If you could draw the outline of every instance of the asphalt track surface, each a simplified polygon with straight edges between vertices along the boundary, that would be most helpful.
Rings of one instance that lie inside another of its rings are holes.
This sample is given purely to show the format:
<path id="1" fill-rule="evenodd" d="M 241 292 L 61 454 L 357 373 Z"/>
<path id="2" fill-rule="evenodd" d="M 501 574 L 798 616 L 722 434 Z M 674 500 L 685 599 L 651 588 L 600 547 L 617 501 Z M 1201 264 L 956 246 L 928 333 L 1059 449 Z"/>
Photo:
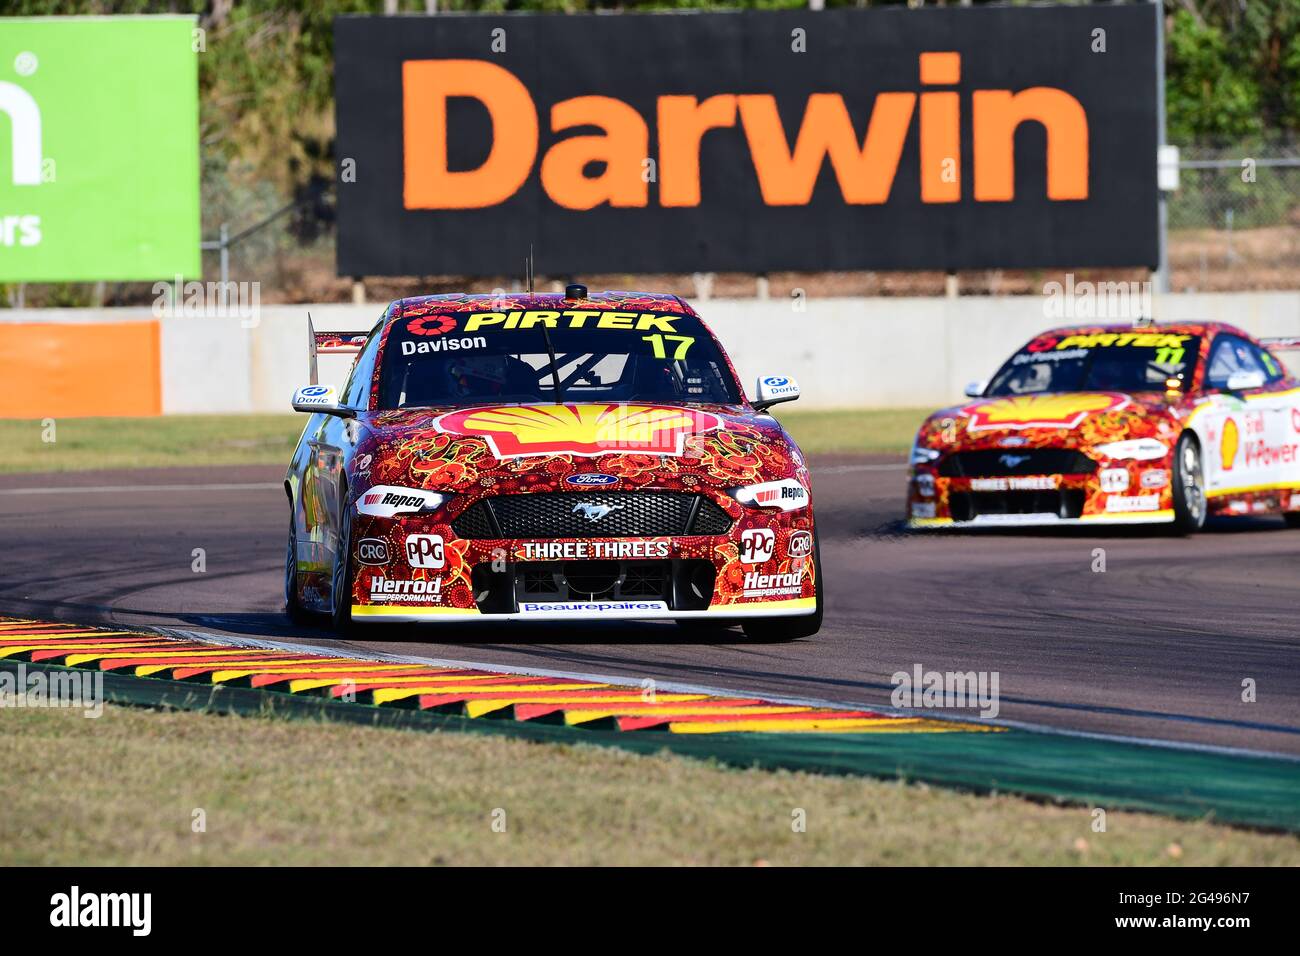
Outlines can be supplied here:
<path id="1" fill-rule="evenodd" d="M 824 456 L 813 458 L 814 495 L 828 598 L 825 626 L 815 638 L 786 643 L 749 643 L 738 630 L 688 634 L 669 624 L 382 629 L 369 641 L 339 642 L 324 628 L 293 628 L 282 615 L 281 580 L 287 510 L 280 467 L 173 469 L 0 476 L 0 613 L 86 623 L 162 627 L 312 645 L 707 686 L 754 694 L 887 706 L 897 671 L 997 671 L 1001 720 L 1073 730 L 1300 755 L 1300 533 L 1272 520 L 1224 521 L 1189 539 L 1144 529 L 908 534 L 900 529 L 905 469 L 894 457 Z M 1254 681 L 1256 702 L 1242 701 L 1245 680 Z M 206 571 L 194 571 L 196 548 L 203 548 Z M 1104 548 L 1106 571 L 1092 570 Z"/>

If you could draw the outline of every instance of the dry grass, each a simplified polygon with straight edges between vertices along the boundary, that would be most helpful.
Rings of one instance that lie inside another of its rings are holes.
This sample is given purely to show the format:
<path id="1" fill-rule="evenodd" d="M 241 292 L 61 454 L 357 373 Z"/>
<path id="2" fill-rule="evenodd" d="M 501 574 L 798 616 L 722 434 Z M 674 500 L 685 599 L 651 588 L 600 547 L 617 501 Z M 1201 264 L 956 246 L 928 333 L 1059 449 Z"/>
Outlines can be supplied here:
<path id="1" fill-rule="evenodd" d="M 1300 864 L 1300 839 L 1120 812 L 1109 813 L 1107 833 L 1093 833 L 1088 809 L 1046 806 L 1005 796 L 977 797 L 912 785 L 791 773 L 731 770 L 672 756 L 643 757 L 594 747 L 532 744 L 500 738 L 108 707 L 98 721 L 74 711 L 0 710 L 6 757 L 0 788 L 0 865 L 353 864 L 719 864 Z M 191 832 L 194 810 L 206 813 L 206 832 Z M 806 811 L 806 833 L 791 829 L 796 809 Z M 504 811 L 505 832 L 493 832 L 494 811 Z"/>
<path id="2" fill-rule="evenodd" d="M 45 443 L 39 420 L 0 420 L 0 444 L 6 451 L 0 462 L 0 473 L 44 472 L 141 467 L 269 464 L 286 466 L 308 417 L 296 414 L 166 415 L 152 418 L 69 418 L 56 421 L 55 442 Z M 917 409 L 887 409 L 819 412 L 778 411 L 779 416 L 807 453 L 906 451 L 926 411 Z"/>

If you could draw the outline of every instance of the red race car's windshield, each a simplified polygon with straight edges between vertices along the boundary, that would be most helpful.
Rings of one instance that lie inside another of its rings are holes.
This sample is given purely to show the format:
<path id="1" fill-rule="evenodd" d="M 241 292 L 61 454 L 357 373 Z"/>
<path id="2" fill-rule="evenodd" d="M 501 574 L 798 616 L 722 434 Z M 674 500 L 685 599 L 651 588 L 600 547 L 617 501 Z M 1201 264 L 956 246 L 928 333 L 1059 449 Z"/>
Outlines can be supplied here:
<path id="1" fill-rule="evenodd" d="M 696 317 L 670 314 L 575 309 L 563 312 L 439 313 L 397 320 L 390 328 L 382 360 L 379 396 L 380 409 L 557 401 L 556 372 L 563 401 L 633 401 L 678 404 L 736 404 L 741 401 L 736 384 L 717 345 Z"/>
<path id="2" fill-rule="evenodd" d="M 1137 331 L 1130 333 L 1093 333 L 1043 336 L 1033 341 L 1013 356 L 998 372 L 985 393 L 988 397 L 1057 392 L 1098 391 L 1139 392 L 1163 392 L 1171 388 L 1184 389 L 1190 386 L 1200 348 L 1200 337 L 1192 335 Z"/>

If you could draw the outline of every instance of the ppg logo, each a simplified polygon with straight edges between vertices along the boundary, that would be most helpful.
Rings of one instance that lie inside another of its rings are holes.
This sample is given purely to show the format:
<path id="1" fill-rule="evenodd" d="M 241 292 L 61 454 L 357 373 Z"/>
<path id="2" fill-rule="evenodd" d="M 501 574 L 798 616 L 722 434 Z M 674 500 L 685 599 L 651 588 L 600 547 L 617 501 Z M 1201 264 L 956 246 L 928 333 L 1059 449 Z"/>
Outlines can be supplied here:
<path id="1" fill-rule="evenodd" d="M 407 535 L 405 545 L 408 564 L 413 568 L 428 569 L 441 569 L 445 563 L 444 539 L 439 535 L 418 534 Z"/>
<path id="2" fill-rule="evenodd" d="M 747 529 L 741 534 L 740 558 L 743 563 L 760 563 L 767 562 L 772 558 L 775 546 L 775 534 L 769 529 Z"/>
<path id="3" fill-rule="evenodd" d="M 365 538 L 358 541 L 357 558 L 361 563 L 369 565 L 383 565 L 391 561 L 386 540 L 375 538 Z"/>

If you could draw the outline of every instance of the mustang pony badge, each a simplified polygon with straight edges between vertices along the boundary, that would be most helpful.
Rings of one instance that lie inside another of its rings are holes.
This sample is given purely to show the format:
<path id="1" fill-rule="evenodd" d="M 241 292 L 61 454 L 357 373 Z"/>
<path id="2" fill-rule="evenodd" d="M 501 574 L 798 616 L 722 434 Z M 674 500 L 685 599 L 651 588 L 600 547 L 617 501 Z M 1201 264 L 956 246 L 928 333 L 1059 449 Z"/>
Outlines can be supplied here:
<path id="1" fill-rule="evenodd" d="M 623 504 L 607 504 L 583 502 L 575 505 L 571 513 L 580 514 L 591 522 L 596 522 L 602 519 L 612 512 L 624 508 Z"/>
<path id="2" fill-rule="evenodd" d="M 436 430 L 455 436 L 484 439 L 497 459 L 566 454 L 589 457 L 622 453 L 679 456 L 688 436 L 722 428 L 722 419 L 710 413 L 657 405 L 604 403 L 551 405 L 541 404 L 466 409 L 445 414 L 433 421 Z"/>

